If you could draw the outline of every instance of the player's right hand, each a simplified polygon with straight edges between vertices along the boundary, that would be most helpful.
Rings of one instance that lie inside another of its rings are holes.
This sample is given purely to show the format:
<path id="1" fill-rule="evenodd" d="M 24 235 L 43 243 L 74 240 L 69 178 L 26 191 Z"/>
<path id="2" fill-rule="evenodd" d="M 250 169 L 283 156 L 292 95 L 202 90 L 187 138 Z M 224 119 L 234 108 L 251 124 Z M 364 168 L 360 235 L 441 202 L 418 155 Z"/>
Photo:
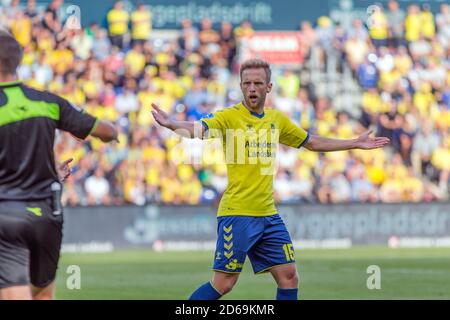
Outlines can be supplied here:
<path id="1" fill-rule="evenodd" d="M 156 105 L 157 104 L 151 103 L 153 110 L 151 111 L 154 118 L 157 123 L 162 126 L 166 127 L 170 129 L 171 122 L 170 119 L 169 115 Z"/>
<path id="2" fill-rule="evenodd" d="M 356 143 L 358 148 L 365 150 L 375 149 L 377 148 L 381 148 L 388 144 L 390 141 L 390 139 L 386 137 L 375 137 L 373 138 L 369 136 L 373 133 L 373 130 L 369 130 L 357 138 Z"/>

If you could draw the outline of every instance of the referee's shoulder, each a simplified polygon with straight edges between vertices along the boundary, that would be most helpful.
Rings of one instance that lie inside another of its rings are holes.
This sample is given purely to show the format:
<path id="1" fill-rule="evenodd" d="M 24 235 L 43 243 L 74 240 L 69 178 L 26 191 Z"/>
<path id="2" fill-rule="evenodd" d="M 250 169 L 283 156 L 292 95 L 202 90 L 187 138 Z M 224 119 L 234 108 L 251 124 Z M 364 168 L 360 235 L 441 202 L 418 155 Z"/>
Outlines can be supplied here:
<path id="1" fill-rule="evenodd" d="M 66 102 L 67 101 L 63 98 L 49 91 L 45 90 L 40 90 L 31 87 L 22 83 L 20 86 L 26 98 L 32 101 L 42 101 L 48 103 L 56 103 L 60 105 Z"/>

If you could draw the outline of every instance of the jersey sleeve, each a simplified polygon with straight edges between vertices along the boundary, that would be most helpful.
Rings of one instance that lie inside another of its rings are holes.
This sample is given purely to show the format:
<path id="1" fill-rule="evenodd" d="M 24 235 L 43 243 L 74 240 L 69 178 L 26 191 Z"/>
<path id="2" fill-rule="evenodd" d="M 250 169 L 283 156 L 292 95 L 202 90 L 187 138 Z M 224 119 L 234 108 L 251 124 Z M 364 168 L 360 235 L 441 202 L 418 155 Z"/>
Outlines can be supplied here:
<path id="1" fill-rule="evenodd" d="M 285 115 L 280 112 L 279 114 L 280 124 L 280 136 L 279 140 L 282 144 L 293 147 L 298 148 L 302 147 L 306 143 L 307 143 L 310 137 L 309 133 L 294 123 Z"/>
<path id="2" fill-rule="evenodd" d="M 98 123 L 98 119 L 89 114 L 85 112 L 81 109 L 64 99 L 60 98 L 59 103 L 60 113 L 60 117 L 58 125 L 58 129 L 69 132 L 76 137 L 80 139 L 84 139 L 94 130 Z"/>
<path id="3" fill-rule="evenodd" d="M 209 114 L 201 118 L 200 120 L 205 130 L 204 138 L 217 138 L 221 136 L 223 137 L 226 129 L 226 114 L 223 110 L 219 110 L 219 111 Z"/>

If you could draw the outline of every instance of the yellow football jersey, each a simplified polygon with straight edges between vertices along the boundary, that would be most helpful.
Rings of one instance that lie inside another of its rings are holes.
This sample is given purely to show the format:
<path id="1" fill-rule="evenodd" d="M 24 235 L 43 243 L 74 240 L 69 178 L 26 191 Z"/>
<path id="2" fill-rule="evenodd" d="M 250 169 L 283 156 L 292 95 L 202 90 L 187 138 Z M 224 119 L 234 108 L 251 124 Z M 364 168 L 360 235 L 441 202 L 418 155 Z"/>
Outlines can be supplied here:
<path id="1" fill-rule="evenodd" d="M 128 26 L 129 16 L 128 12 L 124 10 L 119 10 L 113 9 L 108 12 L 107 16 L 107 20 L 109 25 L 109 31 L 110 35 L 114 36 L 119 35 L 125 35 L 128 31 Z"/>
<path id="2" fill-rule="evenodd" d="M 276 167 L 276 155 L 279 143 L 297 148 L 306 143 L 310 135 L 304 130 L 295 125 L 288 117 L 278 110 L 272 109 L 266 109 L 264 113 L 260 115 L 249 111 L 241 102 L 240 103 L 216 112 L 201 119 L 202 124 L 207 130 L 205 136 L 209 138 L 221 138 L 228 172 L 228 185 L 219 205 L 218 216 L 268 216 L 277 213 L 273 196 L 273 178 Z"/>
<path id="3" fill-rule="evenodd" d="M 132 38 L 136 40 L 147 40 L 149 39 L 152 27 L 151 20 L 151 12 L 146 10 L 144 11 L 134 11 L 131 16 L 132 26 Z"/>

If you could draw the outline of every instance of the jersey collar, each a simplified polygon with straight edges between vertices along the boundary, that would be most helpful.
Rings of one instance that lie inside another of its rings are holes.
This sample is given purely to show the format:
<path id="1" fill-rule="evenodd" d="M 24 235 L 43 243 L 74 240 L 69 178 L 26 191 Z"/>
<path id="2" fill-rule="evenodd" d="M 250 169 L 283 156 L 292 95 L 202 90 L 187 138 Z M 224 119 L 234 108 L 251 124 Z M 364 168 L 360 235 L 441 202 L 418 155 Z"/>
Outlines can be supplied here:
<path id="1" fill-rule="evenodd" d="M 264 117 L 265 115 L 265 114 L 264 110 L 262 114 L 259 114 L 259 113 L 248 110 L 242 102 L 240 104 L 241 109 L 244 109 L 246 112 L 251 114 L 251 115 L 256 117 L 260 119 Z"/>
<path id="2" fill-rule="evenodd" d="M 16 86 L 20 85 L 23 82 L 20 80 L 15 80 L 17 81 L 5 82 L 0 82 L 0 88 L 4 88 Z"/>

